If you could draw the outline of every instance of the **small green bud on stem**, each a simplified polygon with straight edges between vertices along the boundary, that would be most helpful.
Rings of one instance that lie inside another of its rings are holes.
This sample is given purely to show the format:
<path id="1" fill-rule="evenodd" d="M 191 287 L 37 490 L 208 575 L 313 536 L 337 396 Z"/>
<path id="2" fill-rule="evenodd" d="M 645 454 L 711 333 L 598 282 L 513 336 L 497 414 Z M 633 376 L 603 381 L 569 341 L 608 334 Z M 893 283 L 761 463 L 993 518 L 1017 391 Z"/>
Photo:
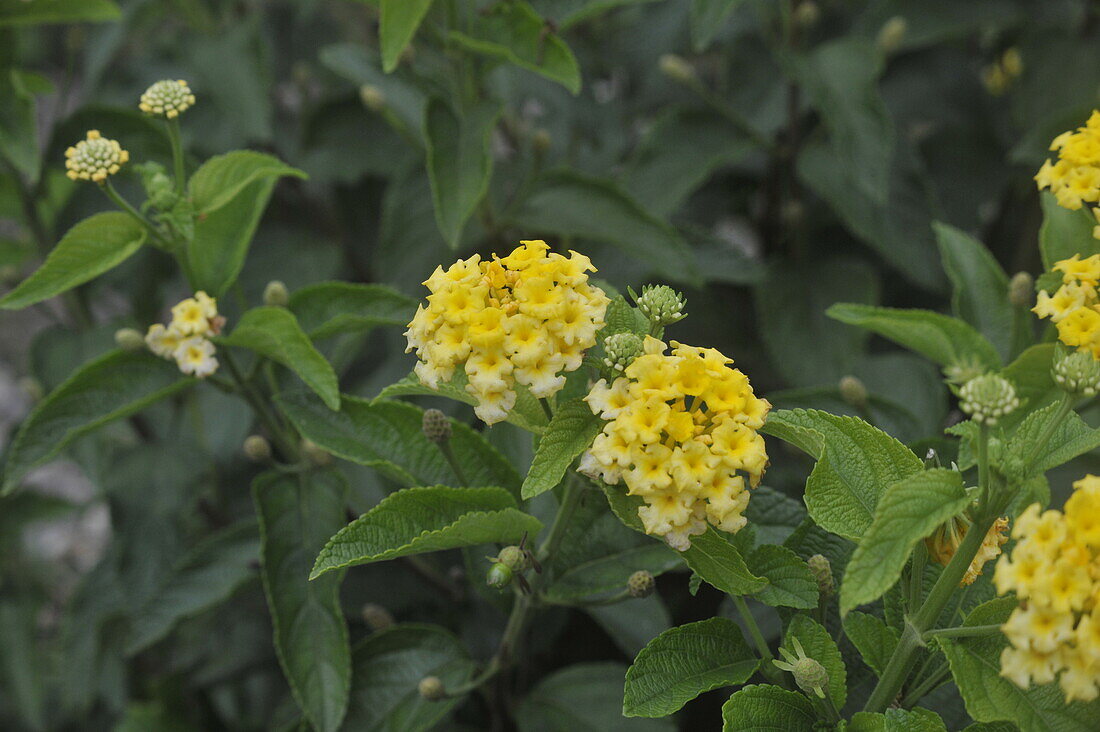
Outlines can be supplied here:
<path id="1" fill-rule="evenodd" d="M 970 379 L 959 390 L 960 408 L 980 424 L 995 425 L 1000 418 L 1012 412 L 1020 404 L 1015 389 L 1008 380 L 996 374 L 987 374 Z"/>
<path id="2" fill-rule="evenodd" d="M 424 412 L 422 420 L 422 431 L 429 441 L 439 444 L 448 442 L 451 436 L 452 429 L 450 421 L 444 413 L 437 409 L 429 409 Z"/>
<path id="3" fill-rule="evenodd" d="M 511 582 L 513 578 L 513 572 L 508 566 L 500 562 L 494 562 L 486 576 L 486 584 L 498 590 L 507 587 Z"/>
<path id="4" fill-rule="evenodd" d="M 846 375 L 840 379 L 838 386 L 841 397 L 847 404 L 858 409 L 863 409 L 867 407 L 868 393 L 866 388 L 861 380 L 854 376 L 850 375 Z"/>
<path id="5" fill-rule="evenodd" d="M 1095 396 L 1100 390 L 1100 364 L 1089 351 L 1075 351 L 1071 352 L 1059 346 L 1054 358 L 1051 374 L 1053 379 L 1061 389 L 1072 394 L 1087 397 Z"/>
<path id="6" fill-rule="evenodd" d="M 249 460 L 259 463 L 269 461 L 272 455 L 272 450 L 270 444 L 267 439 L 260 435 L 253 434 L 247 437 L 243 444 L 243 452 Z"/>
<path id="7" fill-rule="evenodd" d="M 428 676 L 421 679 L 418 684 L 418 692 L 421 697 L 429 701 L 440 701 L 446 697 L 446 690 L 441 680 L 435 676 Z"/>
<path id="8" fill-rule="evenodd" d="M 373 85 L 366 84 L 359 87 L 359 94 L 361 102 L 371 111 L 376 112 L 381 111 L 386 105 L 387 100 L 383 92 Z"/>
<path id="9" fill-rule="evenodd" d="M 820 9 L 814 0 L 805 0 L 796 7 L 793 17 L 794 22 L 801 30 L 808 30 L 817 25 L 821 15 Z"/>
<path id="10" fill-rule="evenodd" d="M 310 462 L 319 467 L 323 467 L 331 464 L 332 460 L 331 454 L 309 439 L 303 439 L 301 442 L 301 449 L 303 454 Z"/>
<path id="11" fill-rule="evenodd" d="M 636 334 L 629 332 L 621 332 L 609 336 L 604 342 L 606 357 L 604 361 L 605 365 L 617 372 L 623 372 L 633 360 L 642 354 L 644 350 L 643 340 Z"/>
<path id="12" fill-rule="evenodd" d="M 832 598 L 835 593 L 835 583 L 832 572 L 830 561 L 824 556 L 820 554 L 816 554 L 807 559 L 807 564 L 817 584 L 821 601 L 824 602 Z"/>
<path id="13" fill-rule="evenodd" d="M 503 548 L 498 554 L 497 561 L 505 566 L 510 570 L 515 573 L 526 571 L 530 564 L 526 552 L 518 546 L 511 545 Z"/>
<path id="14" fill-rule="evenodd" d="M 361 614 L 365 624 L 373 631 L 377 631 L 394 625 L 394 619 L 391 613 L 387 609 L 380 605 L 373 603 L 367 603 L 362 607 Z"/>
<path id="15" fill-rule="evenodd" d="M 678 292 L 672 288 L 665 285 L 647 285 L 642 288 L 642 294 L 635 298 L 638 309 L 657 327 L 662 327 L 677 322 L 685 317 L 686 299 Z"/>
<path id="16" fill-rule="evenodd" d="M 1009 299 L 1012 305 L 1019 307 L 1030 307 L 1033 303 L 1035 299 L 1035 284 L 1033 276 L 1024 270 L 1015 274 L 1011 279 L 1009 285 Z"/>
<path id="17" fill-rule="evenodd" d="M 663 54 L 659 60 L 659 67 L 662 73 L 669 78 L 680 83 L 688 83 L 696 80 L 696 73 L 694 67 L 679 55 L 673 54 Z"/>
<path id="18" fill-rule="evenodd" d="M 631 597 L 636 598 L 643 598 L 647 597 L 653 593 L 655 589 L 655 577 L 648 571 L 644 570 L 640 570 L 635 572 L 629 577 L 627 585 L 628 591 Z"/>
<path id="19" fill-rule="evenodd" d="M 906 19 L 900 16 L 893 16 L 884 23 L 879 32 L 876 41 L 877 48 L 883 53 L 889 55 L 898 49 L 904 40 L 907 33 L 908 25 Z"/>
<path id="20" fill-rule="evenodd" d="M 114 335 L 114 339 L 117 346 L 124 351 L 135 352 L 145 349 L 146 345 L 143 335 L 135 329 L 131 328 L 123 328 L 116 331 Z"/>
<path id="21" fill-rule="evenodd" d="M 271 280 L 265 287 L 263 294 L 263 301 L 266 306 L 273 307 L 286 307 L 289 301 L 289 293 L 286 286 L 282 281 L 276 280 Z"/>

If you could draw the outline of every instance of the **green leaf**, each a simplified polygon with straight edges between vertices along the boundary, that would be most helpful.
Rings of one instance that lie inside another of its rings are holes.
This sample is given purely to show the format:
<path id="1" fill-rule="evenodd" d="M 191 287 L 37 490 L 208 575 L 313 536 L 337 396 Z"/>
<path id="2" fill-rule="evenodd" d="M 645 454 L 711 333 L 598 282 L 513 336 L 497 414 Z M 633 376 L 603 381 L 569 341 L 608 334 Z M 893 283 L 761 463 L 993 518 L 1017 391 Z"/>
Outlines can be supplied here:
<path id="1" fill-rule="evenodd" d="M 813 732 L 818 718 L 813 706 L 807 696 L 772 685 L 750 685 L 732 694 L 722 707 L 723 732 Z"/>
<path id="2" fill-rule="evenodd" d="M 402 396 L 432 396 L 443 397 L 470 405 L 476 405 L 476 398 L 466 392 L 467 377 L 462 368 L 457 368 L 450 383 L 441 383 L 439 390 L 434 390 L 422 384 L 415 373 L 411 373 L 401 380 L 383 389 L 374 400 L 386 400 Z M 547 423 L 546 415 L 539 402 L 527 389 L 517 384 L 517 397 L 515 406 L 507 417 L 506 421 L 530 432 L 541 434 Z"/>
<path id="3" fill-rule="evenodd" d="M 635 656 L 653 638 L 672 626 L 671 618 L 659 594 L 653 594 L 645 598 L 630 600 L 630 614 L 623 613 L 623 604 L 585 606 L 584 611 L 601 626 L 623 653 L 630 657 Z"/>
<path id="4" fill-rule="evenodd" d="M 754 598 L 765 604 L 775 607 L 790 607 L 804 609 L 817 608 L 819 595 L 817 583 L 806 562 L 789 549 L 778 545 L 765 544 L 756 548 L 746 559 L 746 563 L 752 573 L 768 580 L 768 584 L 754 594 Z"/>
<path id="5" fill-rule="evenodd" d="M 379 33 L 384 72 L 391 73 L 397 66 L 400 55 L 411 41 L 432 4 L 432 0 L 381 0 L 381 7 Z"/>
<path id="6" fill-rule="evenodd" d="M 977 722 L 1012 721 L 1023 730 L 1041 730 L 1045 732 L 1075 732 L 1094 728 L 1100 709 L 1100 702 L 1066 704 L 1062 690 L 1056 683 L 1022 689 L 1000 675 L 1000 655 L 1009 642 L 1001 633 L 969 637 L 950 638 L 941 636 L 936 640 L 943 650 L 969 715 Z M 963 625 L 968 626 L 1004 623 L 1016 605 L 1014 598 L 999 598 L 978 606 L 967 617 Z"/>
<path id="7" fill-rule="evenodd" d="M 923 470 L 923 463 L 903 444 L 860 419 L 853 417 L 842 417 L 814 410 L 795 409 L 772 412 L 764 428 L 765 432 L 795 445 L 818 460 L 806 484 L 805 501 L 810 514 L 822 528 L 857 542 L 871 525 L 880 496 L 887 486 Z"/>
<path id="8" fill-rule="evenodd" d="M 261 574 L 274 629 L 275 649 L 294 698 L 314 728 L 320 731 L 338 730 L 347 710 L 352 670 L 347 627 L 339 601 L 340 573 L 309 582 L 309 574 L 313 559 L 331 535 L 343 525 L 347 487 L 342 476 L 333 470 L 320 473 L 292 475 L 270 472 L 262 474 L 253 481 L 252 492 L 261 530 Z"/>
<path id="9" fill-rule="evenodd" d="M 863 660 L 875 673 L 881 676 L 899 641 L 899 633 L 877 617 L 863 612 L 852 610 L 843 619 L 844 633 L 860 653 Z"/>
<path id="10" fill-rule="evenodd" d="M 604 426 L 603 420 L 593 413 L 587 402 L 577 398 L 561 404 L 540 438 L 531 466 L 523 483 L 521 494 L 523 499 L 530 499 L 553 488 L 559 484 L 575 458 L 587 449 Z"/>
<path id="11" fill-rule="evenodd" d="M 696 284 L 702 281 L 692 259 L 690 250 L 680 236 L 669 225 L 646 210 L 609 181 L 587 176 L 572 170 L 558 169 L 544 174 L 536 180 L 527 196 L 511 216 L 512 223 L 522 229 L 607 242 L 623 250 L 625 254 L 640 260 L 654 271 L 674 276 L 681 281 Z"/>
<path id="12" fill-rule="evenodd" d="M 37 405 L 22 423 L 8 450 L 4 467 L 4 480 L 0 495 L 10 493 L 29 470 L 53 458 L 75 439 L 112 421 L 133 414 L 191 384 L 195 380 L 182 376 L 175 363 L 158 358 L 146 351 L 133 352 L 113 351 L 82 366 Z"/>
<path id="13" fill-rule="evenodd" d="M 452 249 L 457 248 L 466 222 L 488 190 L 493 165 L 490 150 L 490 136 L 501 110 L 498 104 L 483 103 L 466 111 L 460 118 L 446 102 L 438 98 L 432 98 L 425 109 L 424 132 L 427 150 L 427 168 L 430 180 L 437 224 L 440 232 Z"/>
<path id="14" fill-rule="evenodd" d="M 655 638 L 642 650 L 626 673 L 622 714 L 629 717 L 665 717 L 675 712 L 700 694 L 716 688 L 742 684 L 756 671 L 759 662 L 744 640 L 739 625 L 725 618 L 716 618 L 686 624 L 666 631 Z"/>
<path id="15" fill-rule="evenodd" d="M 627 303 L 623 296 L 617 295 L 611 299 L 605 312 L 605 326 L 599 330 L 600 341 L 606 340 L 609 336 L 620 333 L 627 332 L 642 336 L 648 334 L 650 326 L 648 319 L 636 308 Z"/>
<path id="16" fill-rule="evenodd" d="M 424 699 L 418 692 L 417 683 L 426 676 L 437 676 L 447 688 L 455 688 L 469 681 L 474 676 L 475 666 L 460 640 L 441 627 L 423 624 L 403 624 L 390 627 L 370 635 L 355 647 L 352 658 L 353 666 L 351 697 L 344 729 L 357 731 L 420 730 L 432 729 L 461 701 L 462 697 L 431 701 Z"/>
<path id="17" fill-rule="evenodd" d="M 738 549 L 713 527 L 708 527 L 705 533 L 691 538 L 691 546 L 681 554 L 688 566 L 705 581 L 721 591 L 731 595 L 741 595 L 752 594 L 764 588 L 768 581 L 764 578 L 754 575 L 748 568 Z"/>
<path id="18" fill-rule="evenodd" d="M 561 84 L 575 96 L 581 89 L 581 79 L 579 66 L 572 52 L 551 26 L 526 2 L 518 0 L 493 5 L 481 13 L 471 35 L 453 30 L 448 37 L 469 51 L 512 64 Z"/>
<path id="19" fill-rule="evenodd" d="M 515 715 L 519 732 L 653 732 L 660 731 L 669 732 L 674 728 L 670 720 L 624 719 L 620 702 L 623 695 L 625 666 L 611 662 L 574 664 L 552 674 L 539 682 L 517 706 Z"/>
<path id="20" fill-rule="evenodd" d="M 218 605 L 230 597 L 243 585 L 256 576 L 255 563 L 259 554 L 259 531 L 256 523 L 248 522 L 223 529 L 205 538 L 182 557 L 177 565 L 143 606 L 135 609 L 126 644 L 126 655 L 134 655 L 148 648 L 168 635 L 179 622 Z"/>
<path id="21" fill-rule="evenodd" d="M 1100 253 L 1100 241 L 1093 237 L 1093 230 L 1097 222 L 1087 206 L 1074 211 L 1059 206 L 1055 197 L 1047 190 L 1040 194 L 1043 216 L 1043 221 L 1039 234 L 1039 244 L 1045 270 L 1051 270 L 1056 262 L 1070 258 L 1075 254 L 1080 254 L 1082 258 Z"/>
<path id="22" fill-rule="evenodd" d="M 272 178 L 261 178 L 250 183 L 234 198 L 214 211 L 195 220 L 194 237 L 186 251 L 196 289 L 205 291 L 215 297 L 221 297 L 237 279 L 242 269 L 256 230 L 266 208 L 275 184 Z"/>
<path id="23" fill-rule="evenodd" d="M 741 4 L 744 0 L 692 0 L 690 14 L 690 28 L 693 50 L 697 53 L 701 53 L 706 50 L 723 27 L 730 14 Z"/>
<path id="24" fill-rule="evenodd" d="M 796 615 L 791 620 L 784 638 L 784 647 L 793 650 L 792 638 L 798 640 L 807 656 L 819 662 L 827 671 L 829 679 L 826 692 L 838 709 L 843 708 L 846 702 L 847 694 L 846 670 L 838 647 L 826 628 L 806 615 Z"/>
<path id="25" fill-rule="evenodd" d="M 1041 343 L 1030 347 L 1024 351 L 1001 371 L 1001 375 L 1013 383 L 1022 404 L 1027 409 L 1018 409 L 1019 417 L 1048 403 L 1061 393 L 1050 374 L 1055 350 L 1055 343 Z M 1013 413 L 998 423 L 1003 426 L 1013 424 L 1018 413 Z"/>
<path id="26" fill-rule="evenodd" d="M 340 406 L 340 396 L 337 378 L 330 364 L 316 349 L 299 325 L 294 315 L 288 309 L 276 307 L 258 307 L 246 311 L 230 334 L 219 339 L 221 344 L 245 348 L 284 366 L 294 372 L 321 398 L 330 409 L 337 410 Z"/>
<path id="27" fill-rule="evenodd" d="M 371 401 L 343 395 L 340 411 L 332 411 L 305 390 L 278 394 L 275 401 L 301 434 L 336 456 L 369 467 L 406 486 L 456 483 L 457 477 L 439 448 L 425 437 L 422 430 L 423 410 L 413 405 L 394 401 Z M 504 487 L 518 497 L 520 477 L 506 459 L 479 434 L 463 423 L 451 419 L 452 434 L 450 445 L 467 478 L 475 485 L 495 485 Z"/>
<path id="28" fill-rule="evenodd" d="M 840 611 L 842 616 L 857 606 L 877 599 L 897 581 L 915 544 L 932 533 L 936 527 L 962 511 L 969 502 L 960 472 L 940 468 L 915 474 L 890 485 L 879 499 L 872 523 L 860 541 L 848 565 L 840 591 Z"/>
<path id="29" fill-rule="evenodd" d="M 921 708 L 908 709 L 892 708 L 881 714 L 877 713 L 861 712 L 854 715 L 846 727 L 841 728 L 846 732 L 946 732 L 947 729 L 942 719 L 933 711 Z"/>
<path id="30" fill-rule="evenodd" d="M 762 485 L 752 490 L 750 501 L 745 513 L 749 523 L 755 528 L 757 541 L 762 544 L 782 544 L 806 518 L 807 513 L 801 501 L 796 500 L 774 489 Z"/>
<path id="31" fill-rule="evenodd" d="M 1005 446 L 1005 455 L 1027 456 L 1031 460 L 1025 467 L 1028 476 L 1043 473 L 1100 446 L 1100 429 L 1094 429 L 1085 424 L 1076 412 L 1071 411 L 1055 423 L 1059 416 L 1061 404 L 1056 402 L 1029 414 L 1021 423 Z M 1041 446 L 1036 444 L 1047 430 L 1052 430 L 1048 439 Z"/>
<path id="32" fill-rule="evenodd" d="M 380 69 L 378 53 L 369 51 L 364 43 L 339 43 L 322 47 L 319 56 L 321 62 L 335 73 L 353 83 L 357 88 L 364 85 L 373 86 L 383 93 L 387 106 L 401 123 L 401 131 L 414 137 L 420 135 L 427 98 L 424 91 L 419 87 L 414 78 L 399 71 L 391 74 Z"/>
<path id="33" fill-rule="evenodd" d="M 194 172 L 188 183 L 190 197 L 198 215 L 209 214 L 226 205 L 256 181 L 289 176 L 304 179 L 308 178 L 307 174 L 282 162 L 273 156 L 249 150 L 238 150 L 210 158 Z"/>
<path id="34" fill-rule="evenodd" d="M 121 12 L 116 3 L 109 0 L 35 0 L 31 3 L 24 0 L 0 0 L 0 27 L 43 24 L 97 22 L 115 20 L 121 18 Z"/>
<path id="35" fill-rule="evenodd" d="M 141 247 L 146 238 L 146 229 L 126 213 L 119 212 L 107 212 L 94 215 L 73 226 L 51 251 L 39 269 L 0 300 L 0 309 L 20 309 L 55 296 L 91 280 L 125 261 Z"/>
<path id="36" fill-rule="evenodd" d="M 25 724 L 27 729 L 42 730 L 47 728 L 45 723 L 46 661 L 42 654 L 37 622 L 39 608 L 35 602 L 17 597 L 0 600 L 0 680 L 4 684 L 7 709 Z"/>
<path id="37" fill-rule="evenodd" d="M 405 326 L 411 319 L 416 306 L 416 301 L 384 285 L 332 281 L 313 284 L 294 291 L 290 297 L 289 308 L 296 316 L 301 327 L 314 340 L 345 333 L 365 333 L 378 326 Z"/>
<path id="38" fill-rule="evenodd" d="M 1031 319 L 1028 310 L 1013 305 L 1009 299 L 1009 280 L 997 261 L 982 243 L 962 231 L 942 222 L 934 222 L 933 226 L 945 270 L 953 286 L 952 308 L 955 314 L 973 326 L 994 346 L 1005 363 L 1012 357 L 1018 343 L 1030 340 Z"/>
<path id="39" fill-rule="evenodd" d="M 526 535 L 534 537 L 543 526 L 537 519 L 518 510 L 514 497 L 502 488 L 454 488 L 435 486 L 406 488 L 389 495 L 373 508 L 333 536 L 319 554 L 310 577 L 314 579 L 331 570 L 428 552 L 489 543 L 517 543 Z"/>
<path id="40" fill-rule="evenodd" d="M 1001 362 L 995 348 L 970 325 L 953 317 L 925 310 L 886 308 L 844 303 L 831 306 L 825 314 L 847 324 L 867 329 L 921 354 L 942 366 L 974 362 L 978 365 L 993 369 L 1000 368 Z"/>
<path id="41" fill-rule="evenodd" d="M 546 17 L 554 22 L 559 29 L 564 30 L 583 22 L 592 19 L 613 9 L 622 6 L 652 2 L 656 0 L 532 0 L 531 5 Z"/>

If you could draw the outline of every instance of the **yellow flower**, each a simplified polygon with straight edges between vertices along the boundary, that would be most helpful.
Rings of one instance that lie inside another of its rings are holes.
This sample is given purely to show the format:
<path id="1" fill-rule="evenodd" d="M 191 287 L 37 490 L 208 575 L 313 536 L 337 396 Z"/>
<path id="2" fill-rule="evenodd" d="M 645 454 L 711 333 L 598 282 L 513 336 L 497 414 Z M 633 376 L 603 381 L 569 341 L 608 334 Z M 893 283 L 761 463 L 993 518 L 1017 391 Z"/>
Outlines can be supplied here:
<path id="1" fill-rule="evenodd" d="M 212 342 L 204 338 L 195 336 L 186 339 L 180 343 L 175 352 L 174 356 L 181 371 L 186 374 L 190 374 L 200 378 L 210 375 L 218 368 L 218 361 L 214 356 L 215 348 Z"/>
<path id="2" fill-rule="evenodd" d="M 1041 318 L 1049 318 L 1056 325 L 1061 342 L 1078 350 L 1092 353 L 1095 358 L 1100 359 L 1100 296 L 1097 291 L 1100 280 L 1100 255 L 1093 255 L 1083 259 L 1076 254 L 1070 258 L 1054 263 L 1053 270 L 1062 273 L 1063 283 L 1053 295 L 1040 291 L 1032 311 Z"/>
<path id="3" fill-rule="evenodd" d="M 145 338 L 146 344 L 153 353 L 163 358 L 173 358 L 177 347 L 184 337 L 180 332 L 172 328 L 167 328 L 162 324 L 157 323 L 150 327 Z"/>
<path id="4" fill-rule="evenodd" d="M 185 299 L 172 308 L 173 319 L 169 325 L 155 324 L 150 327 L 145 339 L 151 351 L 162 358 L 175 360 L 182 372 L 202 378 L 211 374 L 218 368 L 218 362 L 214 355 L 216 346 L 206 337 L 219 334 L 225 319 L 217 313 L 216 300 L 200 290 L 191 298 Z"/>
<path id="5" fill-rule="evenodd" d="M 1059 154 L 1058 162 L 1045 161 L 1034 178 L 1040 190 L 1049 189 L 1055 197 L 1059 205 L 1067 209 L 1076 210 L 1086 203 L 1096 203 L 1100 198 L 1100 115 L 1094 110 L 1085 126 L 1058 135 L 1051 143 L 1050 150 Z M 1093 236 L 1100 232 L 1099 226 Z M 1091 284 L 1096 285 L 1095 278 Z"/>
<path id="6" fill-rule="evenodd" d="M 745 525 L 744 511 L 750 497 L 745 485 L 757 486 L 768 463 L 763 438 L 757 433 L 771 405 L 755 396 L 746 376 L 729 365 L 732 361 L 713 349 L 696 348 L 673 342 L 673 353 L 668 356 L 664 342 L 648 336 L 643 343 L 644 354 L 634 359 L 611 385 L 600 379 L 585 399 L 593 412 L 608 422 L 583 458 L 579 469 L 610 484 L 626 483 L 627 494 L 641 496 L 646 503 L 637 510 L 647 533 L 664 538 L 671 547 L 685 551 L 690 545 L 690 537 L 704 532 L 708 522 L 725 531 L 735 532 Z"/>
<path id="7" fill-rule="evenodd" d="M 162 80 L 151 85 L 141 96 L 139 107 L 143 113 L 162 116 L 170 119 L 174 118 L 195 104 L 196 99 L 185 80 Z"/>
<path id="8" fill-rule="evenodd" d="M 1030 683 L 1043 684 L 1058 680 L 1068 702 L 1078 699 L 1090 701 L 1100 695 L 1100 526 L 1097 510 L 1100 506 L 1100 478 L 1089 475 L 1073 484 L 1075 490 L 1062 511 L 1052 510 L 1042 512 L 1036 503 L 1020 514 L 1012 534 L 1018 541 L 1011 555 L 1000 558 L 994 577 L 997 593 L 1015 592 L 1021 603 L 1001 628 L 1010 643 L 1001 656 L 1002 675 L 1025 689 Z"/>
<path id="9" fill-rule="evenodd" d="M 572 251 L 568 257 L 552 252 L 544 241 L 525 241 L 507 256 L 483 261 L 478 255 L 456 262 L 445 270 L 439 266 L 424 283 L 431 292 L 406 329 L 407 351 L 415 351 L 419 360 L 414 370 L 423 384 L 433 388 L 451 379 L 456 368 L 462 366 L 468 378 L 467 391 L 478 401 L 474 412 L 489 425 L 504 420 L 516 402 L 515 384 L 526 386 L 535 397 L 549 397 L 564 387 L 566 373 L 579 369 L 585 351 L 594 345 L 609 301 L 603 291 L 588 282 L 588 272 L 596 271 L 587 257 Z"/>
<path id="10" fill-rule="evenodd" d="M 129 153 L 121 148 L 120 144 L 114 140 L 103 138 L 98 130 L 89 130 L 86 135 L 86 139 L 79 142 L 65 151 L 67 175 L 72 180 L 90 180 L 98 183 L 106 180 L 108 176 L 117 173 L 122 165 L 129 161 Z"/>
<path id="11" fill-rule="evenodd" d="M 931 559 L 942 566 L 946 566 L 955 553 L 972 524 L 971 520 L 965 514 L 953 518 L 943 524 L 929 537 L 924 540 Z M 960 582 L 960 586 L 970 585 L 980 576 L 985 564 L 1000 555 L 1002 546 L 1008 539 L 1006 532 L 1009 523 L 1007 518 L 1003 517 L 997 519 L 987 532 L 982 544 Z"/>

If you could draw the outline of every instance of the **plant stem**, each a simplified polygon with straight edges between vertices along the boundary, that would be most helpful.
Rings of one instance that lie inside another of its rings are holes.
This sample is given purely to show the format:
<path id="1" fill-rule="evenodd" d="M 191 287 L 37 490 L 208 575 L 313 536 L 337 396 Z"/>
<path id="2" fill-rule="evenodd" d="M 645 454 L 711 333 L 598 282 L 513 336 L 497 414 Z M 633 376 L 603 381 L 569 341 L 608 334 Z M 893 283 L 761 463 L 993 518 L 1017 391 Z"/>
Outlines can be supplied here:
<path id="1" fill-rule="evenodd" d="M 283 453 L 288 460 L 297 460 L 298 450 L 292 441 L 288 439 L 259 394 L 254 391 L 243 375 L 229 351 L 225 348 L 221 355 L 240 394 L 249 402 L 257 416 L 269 431 Z"/>
<path id="2" fill-rule="evenodd" d="M 921 699 L 940 685 L 946 681 L 946 676 L 949 672 L 949 667 L 944 663 L 932 674 L 926 679 L 911 690 L 904 696 L 900 704 L 903 708 L 908 708 L 916 704 Z"/>
<path id="3" fill-rule="evenodd" d="M 918 542 L 913 554 L 909 580 L 909 600 L 907 608 L 908 612 L 914 612 L 922 601 L 924 566 L 925 568 L 927 557 L 927 550 L 923 542 Z"/>
<path id="4" fill-rule="evenodd" d="M 459 482 L 459 487 L 468 487 L 470 484 L 463 471 L 460 464 L 455 455 L 448 439 L 447 441 L 437 442 L 440 451 L 444 456 L 455 474 Z"/>
<path id="5" fill-rule="evenodd" d="M 926 641 L 934 637 L 968 637 L 992 634 L 1000 631 L 1002 625 L 996 624 L 990 624 L 988 625 L 962 626 L 955 627 L 929 630 L 924 632 L 923 637 Z"/>
<path id="6" fill-rule="evenodd" d="M 774 657 L 743 597 L 735 595 L 730 595 L 733 603 L 744 623 L 755 646 L 762 660 L 760 670 L 768 680 L 774 683 L 787 686 L 781 670 L 772 664 Z"/>
<path id="7" fill-rule="evenodd" d="M 1069 392 L 1062 392 L 1061 399 L 1059 406 L 1054 418 L 1049 422 L 1040 437 L 1033 443 L 1030 451 L 1024 462 L 1025 467 L 1030 468 L 1032 463 L 1038 455 L 1039 451 L 1045 446 L 1054 432 L 1071 410 L 1072 406 L 1073 398 Z"/>
<path id="8" fill-rule="evenodd" d="M 167 245 L 169 243 L 152 223 L 119 194 L 110 181 L 110 179 L 106 179 L 99 187 L 116 206 L 140 223 L 143 227 L 147 229 L 151 235 L 162 243 Z"/>
<path id="9" fill-rule="evenodd" d="M 571 475 L 566 481 L 563 490 L 562 500 L 548 535 L 538 549 L 537 556 L 540 562 L 552 557 L 564 535 L 566 527 L 583 495 L 583 489 Z"/>
<path id="10" fill-rule="evenodd" d="M 182 147 L 180 126 L 178 117 L 167 120 L 167 123 L 172 151 L 174 169 L 175 187 L 175 192 L 177 196 L 182 196 L 184 191 L 185 175 L 185 168 Z"/>
<path id="11" fill-rule="evenodd" d="M 539 401 L 547 418 L 548 422 L 552 420 L 554 415 L 553 409 L 552 409 L 547 398 L 540 398 Z"/>

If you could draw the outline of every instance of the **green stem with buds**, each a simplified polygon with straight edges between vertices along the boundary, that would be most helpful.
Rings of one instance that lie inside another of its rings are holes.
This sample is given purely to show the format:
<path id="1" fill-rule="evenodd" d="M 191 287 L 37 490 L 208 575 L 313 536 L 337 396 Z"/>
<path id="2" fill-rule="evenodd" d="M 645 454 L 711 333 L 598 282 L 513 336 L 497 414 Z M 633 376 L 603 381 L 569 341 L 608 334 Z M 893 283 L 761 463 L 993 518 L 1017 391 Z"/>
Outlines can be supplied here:
<path id="1" fill-rule="evenodd" d="M 167 120 L 167 124 L 172 151 L 174 171 L 175 192 L 177 196 L 182 196 L 184 191 L 185 175 L 185 169 L 179 121 L 178 117 Z"/>
<path id="2" fill-rule="evenodd" d="M 222 350 L 221 356 L 231 376 L 237 387 L 237 391 L 249 402 L 257 416 L 271 434 L 286 458 L 292 460 L 297 460 L 298 452 L 296 445 L 286 435 L 267 407 L 262 397 L 254 391 L 249 383 L 245 378 L 228 350 Z"/>
<path id="3" fill-rule="evenodd" d="M 99 187 L 111 201 L 123 211 L 129 215 L 142 225 L 157 240 L 166 248 L 171 248 L 171 244 L 152 223 L 119 194 L 108 177 Z"/>

